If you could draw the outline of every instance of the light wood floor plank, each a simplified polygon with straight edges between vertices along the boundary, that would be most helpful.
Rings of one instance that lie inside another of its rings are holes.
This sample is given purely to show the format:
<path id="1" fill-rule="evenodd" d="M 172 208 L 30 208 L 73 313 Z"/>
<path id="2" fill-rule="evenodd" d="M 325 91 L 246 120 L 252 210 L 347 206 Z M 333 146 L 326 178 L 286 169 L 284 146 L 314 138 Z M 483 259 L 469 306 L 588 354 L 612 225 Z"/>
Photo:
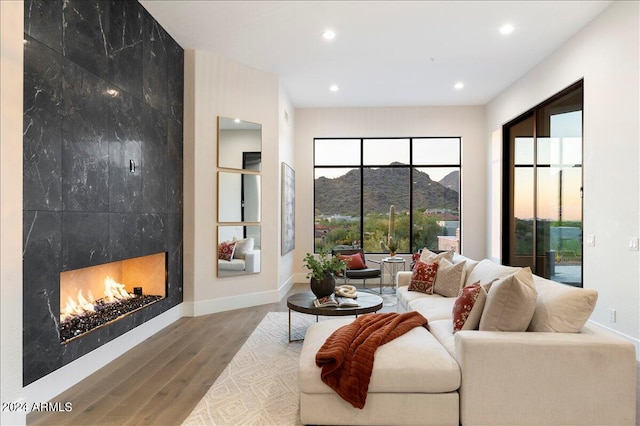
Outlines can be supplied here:
<path id="1" fill-rule="evenodd" d="M 71 388 L 56 397 L 54 401 L 72 401 L 74 410 L 69 413 L 30 413 L 27 418 L 28 425 L 180 425 L 218 377 L 256 327 L 269 311 L 286 311 L 286 297 L 282 302 L 191 318 L 181 318 Z M 308 285 L 297 285 L 290 293 L 307 290 Z"/>
<path id="2" fill-rule="evenodd" d="M 193 318 L 194 321 L 177 321 L 183 323 L 177 328 L 173 327 L 169 330 L 161 330 L 168 333 L 166 338 L 148 339 L 128 352 L 83 381 L 87 388 L 78 392 L 73 388 L 58 397 L 65 401 L 73 401 L 74 411 L 70 413 L 58 413 L 52 420 L 56 422 L 63 422 L 66 417 L 68 421 L 75 422 L 77 417 L 80 424 L 89 414 L 96 424 L 101 424 L 101 418 L 105 415 L 116 405 L 133 394 L 149 377 L 160 373 L 166 364 L 166 354 L 164 350 L 169 342 L 176 347 L 182 347 L 199 336 L 188 333 L 203 322 L 203 318 Z M 43 422 L 33 424 L 50 424 L 48 419 Z"/>

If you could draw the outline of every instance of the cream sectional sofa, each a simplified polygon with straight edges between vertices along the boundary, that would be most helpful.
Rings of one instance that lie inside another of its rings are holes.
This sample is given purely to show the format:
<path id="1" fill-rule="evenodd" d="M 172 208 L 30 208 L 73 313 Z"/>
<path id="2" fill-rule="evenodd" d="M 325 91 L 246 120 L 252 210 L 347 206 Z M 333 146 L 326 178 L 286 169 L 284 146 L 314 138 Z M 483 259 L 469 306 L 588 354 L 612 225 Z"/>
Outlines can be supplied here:
<path id="1" fill-rule="evenodd" d="M 221 276 L 225 276 L 247 274 L 257 273 L 260 272 L 260 250 L 252 250 L 247 252 L 243 258 L 233 258 L 230 260 L 226 260 L 218 259 L 218 274 Z"/>
<path id="2" fill-rule="evenodd" d="M 592 290 L 574 288 L 535 276 L 535 310 L 529 328 L 539 330 L 571 330 L 577 326 L 576 332 L 533 331 L 493 331 L 463 330 L 453 333 L 452 309 L 457 298 L 409 291 L 411 272 L 399 272 L 397 278 L 398 312 L 419 311 L 429 320 L 430 331 L 419 327 L 377 349 L 366 405 L 362 410 L 352 407 L 320 380 L 320 369 L 315 364 L 315 354 L 332 332 L 353 319 L 322 320 L 308 328 L 301 354 L 298 379 L 300 394 L 300 416 L 303 424 L 414 425 L 539 425 L 552 424 L 635 425 L 636 383 L 636 348 L 629 342 L 586 322 L 597 297 Z M 466 261 L 461 286 L 466 287 L 479 281 L 484 285 L 492 283 L 497 294 L 501 282 L 511 279 L 521 269 L 499 265 L 487 260 L 479 262 L 456 255 L 452 263 Z"/>

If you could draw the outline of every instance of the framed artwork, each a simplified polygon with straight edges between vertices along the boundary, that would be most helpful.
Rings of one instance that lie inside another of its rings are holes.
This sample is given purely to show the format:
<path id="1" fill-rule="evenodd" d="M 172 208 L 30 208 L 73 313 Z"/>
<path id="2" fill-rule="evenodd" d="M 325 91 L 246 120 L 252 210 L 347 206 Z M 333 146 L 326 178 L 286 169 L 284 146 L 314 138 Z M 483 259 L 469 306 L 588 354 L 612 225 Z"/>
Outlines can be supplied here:
<path id="1" fill-rule="evenodd" d="M 281 195 L 282 201 L 281 248 L 281 254 L 285 254 L 291 251 L 295 248 L 295 172 L 290 166 L 283 162 L 282 165 L 282 197 Z"/>

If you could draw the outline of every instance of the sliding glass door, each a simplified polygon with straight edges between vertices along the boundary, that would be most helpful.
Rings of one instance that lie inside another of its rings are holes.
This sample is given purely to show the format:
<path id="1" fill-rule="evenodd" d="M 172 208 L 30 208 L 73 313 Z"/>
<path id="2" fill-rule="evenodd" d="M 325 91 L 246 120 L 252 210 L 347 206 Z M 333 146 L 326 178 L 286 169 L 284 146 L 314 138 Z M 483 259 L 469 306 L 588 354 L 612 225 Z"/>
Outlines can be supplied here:
<path id="1" fill-rule="evenodd" d="M 583 93 L 582 82 L 579 82 L 504 126 L 504 160 L 503 247 L 503 257 L 509 265 L 530 267 L 535 274 L 576 286 L 582 286 L 582 127 Z"/>

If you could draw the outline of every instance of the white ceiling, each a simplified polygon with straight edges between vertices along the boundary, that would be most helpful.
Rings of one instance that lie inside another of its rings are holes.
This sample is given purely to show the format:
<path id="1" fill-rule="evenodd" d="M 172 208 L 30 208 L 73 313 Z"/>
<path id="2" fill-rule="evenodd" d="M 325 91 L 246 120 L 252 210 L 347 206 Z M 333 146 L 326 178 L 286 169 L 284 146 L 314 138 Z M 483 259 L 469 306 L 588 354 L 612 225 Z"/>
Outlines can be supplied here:
<path id="1" fill-rule="evenodd" d="M 141 0 L 142 4 L 183 48 L 209 51 L 257 69 L 278 75 L 295 107 L 466 105 L 484 105 L 560 46 L 613 2 L 609 1 L 300 1 L 245 1 Z M 500 35 L 498 27 L 509 22 L 516 28 L 509 36 Z M 329 42 L 321 37 L 326 28 L 334 29 L 337 37 Z M 458 81 L 464 81 L 465 88 L 457 91 L 452 86 Z M 328 91 L 333 83 L 341 88 L 336 92 Z"/>

